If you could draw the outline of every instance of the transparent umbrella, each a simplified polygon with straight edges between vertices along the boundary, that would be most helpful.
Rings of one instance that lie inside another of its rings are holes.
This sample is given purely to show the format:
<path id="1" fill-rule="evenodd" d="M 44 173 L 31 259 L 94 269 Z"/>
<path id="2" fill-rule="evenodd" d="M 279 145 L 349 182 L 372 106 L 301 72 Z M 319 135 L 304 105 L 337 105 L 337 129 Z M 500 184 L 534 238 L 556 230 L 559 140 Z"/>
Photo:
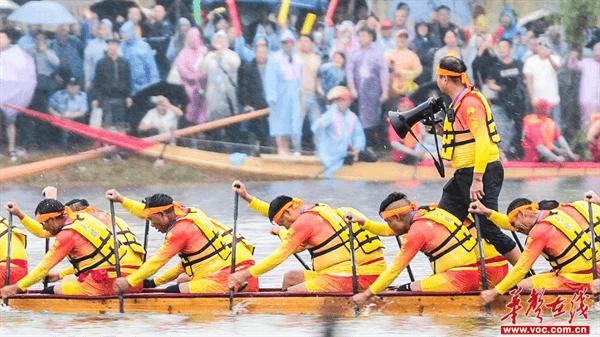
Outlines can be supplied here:
<path id="1" fill-rule="evenodd" d="M 50 25 L 71 24 L 77 22 L 76 18 L 64 7 L 59 3 L 52 1 L 31 1 L 26 3 L 22 6 L 15 10 L 12 14 L 7 17 L 9 21 L 19 22 L 27 24 L 39 24 Z"/>

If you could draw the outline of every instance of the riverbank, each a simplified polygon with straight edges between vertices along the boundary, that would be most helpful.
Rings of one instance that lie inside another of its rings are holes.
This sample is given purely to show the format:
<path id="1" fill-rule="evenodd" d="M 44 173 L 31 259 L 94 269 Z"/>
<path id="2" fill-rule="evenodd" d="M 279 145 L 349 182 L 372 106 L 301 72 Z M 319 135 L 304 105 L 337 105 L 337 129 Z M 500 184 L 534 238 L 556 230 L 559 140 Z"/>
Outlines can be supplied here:
<path id="1" fill-rule="evenodd" d="M 152 184 L 180 184 L 219 181 L 230 181 L 232 177 L 212 172 L 205 172 L 195 167 L 166 161 L 161 165 L 157 165 L 155 160 L 140 156 L 129 154 L 122 157 L 102 158 L 78 163 L 62 169 L 52 170 L 34 176 L 18 179 L 4 185 L 16 184 L 33 186 L 48 185 L 95 186 L 101 183 L 109 182 L 116 187 L 125 187 L 142 186 Z M 64 153 L 33 152 L 28 154 L 26 159 L 18 163 L 20 164 L 42 160 L 64 155 Z M 12 165 L 8 160 L 2 160 L 0 164 L 0 168 Z"/>

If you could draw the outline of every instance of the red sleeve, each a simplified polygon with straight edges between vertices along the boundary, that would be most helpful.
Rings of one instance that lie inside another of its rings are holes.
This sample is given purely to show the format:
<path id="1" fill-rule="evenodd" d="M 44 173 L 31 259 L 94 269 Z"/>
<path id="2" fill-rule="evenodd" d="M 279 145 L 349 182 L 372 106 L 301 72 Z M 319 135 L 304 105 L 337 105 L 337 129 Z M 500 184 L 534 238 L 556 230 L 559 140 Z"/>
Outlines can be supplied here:
<path id="1" fill-rule="evenodd" d="M 309 213 L 306 213 L 301 215 L 290 227 L 290 231 L 292 228 L 294 231 L 292 242 L 290 242 L 290 247 L 294 248 L 294 249 L 306 243 L 314 234 L 315 226 L 319 226 L 318 222 L 323 221 L 323 219 L 317 215 Z"/>

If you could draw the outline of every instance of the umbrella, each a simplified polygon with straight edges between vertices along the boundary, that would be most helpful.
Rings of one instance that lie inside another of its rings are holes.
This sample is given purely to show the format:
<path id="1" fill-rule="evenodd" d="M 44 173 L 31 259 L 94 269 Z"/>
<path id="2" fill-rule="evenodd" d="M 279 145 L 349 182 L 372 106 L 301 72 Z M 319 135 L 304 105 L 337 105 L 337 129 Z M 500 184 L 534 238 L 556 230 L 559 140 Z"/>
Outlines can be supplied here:
<path id="1" fill-rule="evenodd" d="M 155 107 L 155 104 L 151 103 L 150 97 L 161 95 L 165 97 L 173 104 L 183 109 L 188 104 L 189 99 L 183 87 L 180 85 L 171 84 L 164 81 L 160 81 L 147 87 L 136 93 L 133 99 L 134 103 L 127 116 L 128 122 L 131 126 L 131 130 L 137 130 L 137 126 L 147 111 Z"/>
<path id="2" fill-rule="evenodd" d="M 53 1 L 30 1 L 14 11 L 8 18 L 8 20 L 29 24 L 45 24 L 49 25 L 70 24 L 77 23 L 77 21 L 73 15 L 64 7 L 58 3 Z"/>
<path id="3" fill-rule="evenodd" d="M 16 9 L 19 8 L 19 5 L 12 1 L 8 0 L 0 0 L 0 12 L 11 12 Z"/>
<path id="4" fill-rule="evenodd" d="M 532 22 L 545 17 L 553 14 L 557 12 L 555 9 L 548 9 L 545 8 L 537 10 L 529 14 L 520 18 L 517 23 L 517 26 L 521 27 L 526 26 Z"/>
<path id="5" fill-rule="evenodd" d="M 134 1 L 122 0 L 105 0 L 94 3 L 90 8 L 91 11 L 97 14 L 99 18 L 109 18 L 114 20 L 117 16 L 127 17 L 128 9 L 131 7 L 138 7 Z"/>
<path id="6" fill-rule="evenodd" d="M 0 53 L 0 108 L 10 115 L 17 114 L 16 110 L 6 107 L 5 104 L 13 104 L 19 106 L 25 107 L 30 104 L 36 85 L 36 74 L 35 65 L 32 57 L 17 46 L 13 46 L 7 50 Z"/>

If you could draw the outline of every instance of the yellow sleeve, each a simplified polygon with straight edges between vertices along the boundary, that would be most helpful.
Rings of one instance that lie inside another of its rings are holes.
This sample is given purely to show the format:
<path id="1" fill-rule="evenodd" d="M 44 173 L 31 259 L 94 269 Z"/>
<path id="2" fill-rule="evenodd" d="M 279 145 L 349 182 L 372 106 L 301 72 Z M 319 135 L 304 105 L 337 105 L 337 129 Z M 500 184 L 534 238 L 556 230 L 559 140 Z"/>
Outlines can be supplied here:
<path id="1" fill-rule="evenodd" d="M 55 241 L 49 251 L 45 254 L 40 263 L 23 278 L 17 283 L 18 288 L 24 291 L 31 286 L 35 284 L 44 278 L 54 266 L 58 264 L 62 259 L 55 256 L 59 246 L 60 246 L 60 241 Z"/>
<path id="2" fill-rule="evenodd" d="M 266 202 L 258 198 L 254 197 L 248 205 L 249 209 L 250 208 L 259 214 L 265 217 L 268 217 L 269 203 Z"/>
<path id="3" fill-rule="evenodd" d="M 540 246 L 536 241 L 529 236 L 526 245 L 517 262 L 510 272 L 506 275 L 502 281 L 496 285 L 495 289 L 501 294 L 504 294 L 519 283 L 527 274 L 537 259 L 543 247 L 536 248 L 532 253 L 532 246 Z"/>
<path id="4" fill-rule="evenodd" d="M 282 241 L 279 245 L 276 250 L 260 262 L 253 266 L 248 269 L 252 276 L 257 277 L 273 269 L 287 259 L 290 255 L 294 253 L 296 249 L 293 243 L 294 231 L 295 230 L 291 229 L 286 231 L 286 235 L 282 239 Z"/>
<path id="5" fill-rule="evenodd" d="M 52 234 L 44 229 L 41 223 L 26 215 L 25 216 L 21 221 L 21 222 L 27 230 L 35 236 L 39 237 L 40 238 L 49 238 L 53 236 Z"/>
<path id="6" fill-rule="evenodd" d="M 395 257 L 394 260 L 386 269 L 376 280 L 369 288 L 372 293 L 375 294 L 385 290 L 398 276 L 406 267 L 419 250 L 414 249 L 405 250 L 406 245 L 406 241 L 402 243 L 402 247 Z M 403 236 L 403 242 L 405 239 Z"/>
<path id="7" fill-rule="evenodd" d="M 143 263 L 138 270 L 131 274 L 127 278 L 128 282 L 131 286 L 135 286 L 141 283 L 146 279 L 153 275 L 161 269 L 172 257 L 172 256 L 178 252 L 171 249 L 170 239 L 172 236 L 172 232 L 168 232 L 166 240 L 162 244 L 154 256 L 150 259 Z"/>
<path id="8" fill-rule="evenodd" d="M 144 203 L 131 199 L 124 197 L 122 204 L 122 206 L 126 209 L 131 213 L 137 217 L 145 220 L 146 216 L 144 210 L 145 206 Z"/>
<path id="9" fill-rule="evenodd" d="M 488 218 L 489 220 L 495 224 L 499 228 L 511 231 L 515 231 L 515 230 L 510 223 L 508 219 L 508 216 L 502 213 L 496 211 L 492 211 L 492 213 Z"/>
<path id="10" fill-rule="evenodd" d="M 66 276 L 75 274 L 75 269 L 73 266 L 69 266 L 59 271 L 59 278 L 62 279 Z"/>
<path id="11" fill-rule="evenodd" d="M 386 224 L 373 221 L 367 218 L 363 226 L 361 226 L 370 232 L 376 235 L 383 236 L 396 236 L 396 233 Z"/>
<path id="12" fill-rule="evenodd" d="M 165 272 L 161 275 L 155 278 L 154 279 L 155 285 L 158 286 L 165 284 L 175 279 L 182 273 L 184 273 L 184 269 L 181 263 L 178 263 L 172 267 Z"/>
<path id="13" fill-rule="evenodd" d="M 488 151 L 492 144 L 488 132 L 487 128 L 485 110 L 484 113 L 484 119 L 481 121 L 481 115 L 474 106 L 469 106 L 467 109 L 467 114 L 469 121 L 470 129 L 475 141 L 474 173 L 483 173 L 485 172 L 489 157 Z"/>

